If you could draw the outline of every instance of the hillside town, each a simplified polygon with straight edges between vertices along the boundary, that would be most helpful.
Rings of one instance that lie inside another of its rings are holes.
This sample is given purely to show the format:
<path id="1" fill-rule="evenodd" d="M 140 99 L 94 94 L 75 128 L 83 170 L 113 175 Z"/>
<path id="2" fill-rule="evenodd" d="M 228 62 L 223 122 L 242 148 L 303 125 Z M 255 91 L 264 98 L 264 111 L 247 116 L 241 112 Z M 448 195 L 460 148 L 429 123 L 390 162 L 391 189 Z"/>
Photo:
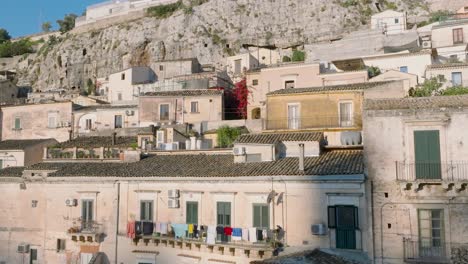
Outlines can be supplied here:
<path id="1" fill-rule="evenodd" d="M 118 71 L 98 73 L 98 61 L 88 68 L 61 55 L 53 59 L 59 68 L 44 74 L 59 76 L 58 81 L 43 86 L 23 74 L 30 60 L 11 63 L 24 55 L 0 58 L 0 242 L 0 264 L 94 264 L 227 263 L 231 264 L 316 263 L 389 263 L 468 263 L 468 108 L 468 8 L 467 4 L 443 16 L 417 24 L 409 21 L 407 12 L 381 6 L 370 16 L 366 26 L 341 38 L 296 46 L 245 45 L 236 51 L 229 43 L 220 42 L 229 53 L 220 61 L 206 63 L 206 58 L 192 57 L 154 60 L 142 57 L 124 62 Z M 53 31 L 30 36 L 27 40 L 70 38 L 87 30 L 133 20 L 136 16 L 177 7 L 182 2 L 171 0 L 112 0 L 87 7 L 84 15 L 74 18 L 74 28 L 67 33 Z M 85 60 L 93 61 L 90 47 L 75 47 Z M 7 41 L 13 43 L 26 40 L 18 37 Z"/>

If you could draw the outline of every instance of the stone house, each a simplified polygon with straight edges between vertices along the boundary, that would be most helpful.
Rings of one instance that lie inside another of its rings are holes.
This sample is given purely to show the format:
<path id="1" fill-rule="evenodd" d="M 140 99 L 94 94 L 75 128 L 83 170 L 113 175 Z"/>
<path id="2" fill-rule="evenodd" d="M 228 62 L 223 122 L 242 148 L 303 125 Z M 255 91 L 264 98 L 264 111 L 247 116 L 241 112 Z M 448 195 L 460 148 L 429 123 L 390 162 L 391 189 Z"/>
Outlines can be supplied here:
<path id="1" fill-rule="evenodd" d="M 461 86 L 468 87 L 468 63 L 453 63 L 451 64 L 442 64 L 428 65 L 426 71 L 426 78 L 431 78 L 435 77 L 442 83 L 444 88 L 448 87 L 457 86 Z"/>
<path id="2" fill-rule="evenodd" d="M 73 131 L 75 136 L 84 135 L 91 135 L 108 134 L 112 132 L 129 128 L 135 128 L 139 127 L 139 122 L 138 105 L 112 105 L 104 104 L 102 105 L 91 105 L 82 107 L 78 107 L 73 111 L 74 117 Z"/>
<path id="3" fill-rule="evenodd" d="M 109 83 L 108 102 L 115 104 L 135 104 L 138 98 L 140 91 L 136 90 L 134 85 L 152 83 L 156 81 L 156 76 L 152 69 L 148 67 L 132 67 L 122 71 L 109 75 Z"/>
<path id="4" fill-rule="evenodd" d="M 3 106 L 0 108 L 1 114 L 1 122 L 2 126 L 1 135 L 1 140 L 16 139 L 46 139 L 53 138 L 60 142 L 68 140 L 72 132 L 72 102 L 51 102 L 53 103 L 33 104 L 25 104 L 19 105 Z"/>
<path id="5" fill-rule="evenodd" d="M 147 93 L 141 96 L 140 95 L 138 109 L 140 126 L 145 127 L 150 125 L 179 124 L 190 123 L 188 124 L 216 121 L 220 121 L 224 119 L 223 98 L 223 91 L 217 90 L 206 89 L 202 90 L 187 90 Z"/>
<path id="6" fill-rule="evenodd" d="M 54 145 L 59 142 L 54 139 L 31 139 L 29 140 L 8 140 L 0 141 L 0 167 L 1 169 L 9 167 L 18 167 L 29 166 L 41 162 L 43 157 L 43 149 L 48 146 Z"/>
<path id="7" fill-rule="evenodd" d="M 444 61 L 453 62 L 461 61 L 462 62 L 466 62 L 468 53 L 467 49 L 468 39 L 468 20 L 464 19 L 455 19 L 451 20 L 441 21 L 439 24 L 432 27 L 431 36 L 432 48 L 437 50 L 440 60 Z"/>
<path id="8" fill-rule="evenodd" d="M 1 105 L 8 104 L 12 104 L 18 102 L 19 88 L 13 83 L 10 80 L 6 79 L 0 79 L 0 103 Z"/>
<path id="9" fill-rule="evenodd" d="M 396 70 L 388 70 L 370 79 L 369 78 L 369 82 L 377 82 L 398 81 L 403 81 L 405 91 L 408 92 L 411 88 L 415 88 L 418 84 L 418 76 L 410 73 L 407 73 Z"/>
<path id="10" fill-rule="evenodd" d="M 465 121 L 468 117 L 468 96 L 436 96 L 423 98 L 385 99 L 367 100 L 364 105 L 363 128 L 368 185 L 372 198 L 368 208 L 373 208 L 373 213 L 368 215 L 370 223 L 368 229 L 373 228 L 374 254 L 374 263 L 465 263 L 467 243 L 467 194 L 464 186 L 468 181 L 465 158 L 468 154 L 465 144 L 468 140 Z"/>
<path id="11" fill-rule="evenodd" d="M 161 81 L 163 80 L 172 78 L 176 76 L 187 75 L 198 73 L 202 72 L 202 68 L 197 58 L 189 58 L 185 59 L 169 60 L 152 62 L 150 66 L 153 71 L 155 72 L 157 81 Z"/>
<path id="12" fill-rule="evenodd" d="M 380 31 L 387 35 L 401 34 L 406 32 L 407 28 L 407 17 L 405 12 L 399 12 L 391 10 L 388 10 L 375 14 L 371 16 L 371 29 L 376 30 L 374 29 L 382 30 Z"/>
<path id="13" fill-rule="evenodd" d="M 88 261 L 95 255 L 105 256 L 111 263 L 222 263 L 230 262 L 243 263 L 270 257 L 278 242 L 292 247 L 306 245 L 311 247 L 351 249 L 366 253 L 369 234 L 367 219 L 362 149 L 322 150 L 316 149 L 314 155 L 303 157 L 286 156 L 273 161 L 249 162 L 236 162 L 232 154 L 201 154 L 153 155 L 136 162 L 47 161 L 19 171 L 10 169 L 0 171 L 0 190 L 5 198 L 0 201 L 1 208 L 8 208 L 8 213 L 0 214 L 0 260 L 8 263 L 29 262 L 32 256 L 40 262 L 56 263 Z M 285 136 L 280 139 L 291 143 L 314 142 L 324 137 L 319 133 L 305 133 L 298 142 Z M 205 233 L 204 225 L 210 230 L 216 226 L 226 227 L 228 231 L 219 234 Z M 234 238 L 228 230 L 232 227 L 242 231 Z M 196 233 L 185 230 L 197 224 Z M 26 253 L 18 253 L 18 245 Z M 250 234 L 242 239 L 240 233 Z M 258 139 L 250 139 L 251 144 Z"/>
<path id="14" fill-rule="evenodd" d="M 355 84 L 330 86 L 306 88 L 284 89 L 273 92 L 267 94 L 267 113 L 266 117 L 263 121 L 263 126 L 264 130 L 275 131 L 284 131 L 313 130 L 324 131 L 329 145 L 344 145 L 351 144 L 349 140 L 355 143 L 351 145 L 361 145 L 361 140 L 362 120 L 361 116 L 362 112 L 362 104 L 365 98 L 382 97 L 394 97 L 401 98 L 407 95 L 402 82 L 370 82 Z"/>
<path id="15" fill-rule="evenodd" d="M 323 86 L 343 84 L 360 83 L 368 80 L 368 75 L 367 71 L 324 73 L 321 72 L 321 67 L 319 63 L 308 64 L 302 63 L 289 63 L 278 65 L 247 72 L 246 77 L 247 85 L 249 92 L 247 111 L 248 119 L 256 119 L 265 118 L 266 114 L 266 93 L 273 92 L 281 89 L 296 88 L 301 88 Z"/>

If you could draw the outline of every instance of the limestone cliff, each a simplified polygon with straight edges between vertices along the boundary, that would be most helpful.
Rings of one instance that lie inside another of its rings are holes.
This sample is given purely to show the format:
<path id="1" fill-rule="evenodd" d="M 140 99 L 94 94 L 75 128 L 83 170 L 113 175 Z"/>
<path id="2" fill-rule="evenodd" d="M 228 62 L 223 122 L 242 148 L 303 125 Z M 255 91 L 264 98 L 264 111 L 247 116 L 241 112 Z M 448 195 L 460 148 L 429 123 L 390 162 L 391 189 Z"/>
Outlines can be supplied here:
<path id="1" fill-rule="evenodd" d="M 133 65 L 147 65 L 153 61 L 197 57 L 202 64 L 212 64 L 221 69 L 225 61 L 225 57 L 236 53 L 244 46 L 293 47 L 325 40 L 337 38 L 348 32 L 364 27 L 369 27 L 370 15 L 378 11 L 373 0 L 336 0 L 332 1 L 316 0 L 208 0 L 196 5 L 187 0 L 184 7 L 166 18 L 142 17 L 131 21 L 82 32 L 76 30 L 61 36 L 56 43 L 47 42 L 34 54 L 22 57 L 14 66 L 18 68 L 20 83 L 33 85 L 34 90 L 47 90 L 53 88 L 84 88 L 88 79 L 94 80 L 95 76 L 104 77 L 125 67 Z M 427 14 L 429 9 L 424 0 L 380 0 L 381 9 L 396 7 L 400 10 L 410 10 L 413 15 Z M 435 3 L 445 1 L 430 0 Z"/>

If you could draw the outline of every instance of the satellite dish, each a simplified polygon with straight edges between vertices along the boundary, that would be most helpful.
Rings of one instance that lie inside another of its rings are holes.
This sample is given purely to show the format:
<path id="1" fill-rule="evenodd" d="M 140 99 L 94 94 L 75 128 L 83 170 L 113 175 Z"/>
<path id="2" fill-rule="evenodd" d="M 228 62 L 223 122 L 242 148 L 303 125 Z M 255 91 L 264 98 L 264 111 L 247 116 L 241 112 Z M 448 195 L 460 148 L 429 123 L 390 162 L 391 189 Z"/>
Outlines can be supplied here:
<path id="1" fill-rule="evenodd" d="M 267 198 L 267 203 L 271 203 L 273 201 L 276 194 L 276 193 L 273 189 L 269 194 Z"/>

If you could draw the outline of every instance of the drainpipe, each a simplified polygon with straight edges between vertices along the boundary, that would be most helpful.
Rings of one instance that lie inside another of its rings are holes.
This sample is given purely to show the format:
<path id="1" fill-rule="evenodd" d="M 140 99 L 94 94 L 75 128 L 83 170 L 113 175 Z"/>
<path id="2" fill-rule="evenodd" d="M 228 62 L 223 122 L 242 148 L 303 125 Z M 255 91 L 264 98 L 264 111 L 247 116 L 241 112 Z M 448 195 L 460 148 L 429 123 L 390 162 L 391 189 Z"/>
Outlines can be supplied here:
<path id="1" fill-rule="evenodd" d="M 113 146 L 116 145 L 117 141 L 116 138 L 116 134 L 118 133 L 114 132 L 112 134 L 112 144 Z"/>
<path id="2" fill-rule="evenodd" d="M 115 236 L 116 234 L 115 251 L 115 264 L 118 264 L 118 249 L 119 229 L 120 211 L 120 183 L 121 182 L 117 181 L 117 201 L 116 220 L 116 231 Z"/>
<path id="3" fill-rule="evenodd" d="M 304 170 L 304 144 L 302 143 L 300 144 L 299 145 L 299 170 L 303 172 Z"/>

